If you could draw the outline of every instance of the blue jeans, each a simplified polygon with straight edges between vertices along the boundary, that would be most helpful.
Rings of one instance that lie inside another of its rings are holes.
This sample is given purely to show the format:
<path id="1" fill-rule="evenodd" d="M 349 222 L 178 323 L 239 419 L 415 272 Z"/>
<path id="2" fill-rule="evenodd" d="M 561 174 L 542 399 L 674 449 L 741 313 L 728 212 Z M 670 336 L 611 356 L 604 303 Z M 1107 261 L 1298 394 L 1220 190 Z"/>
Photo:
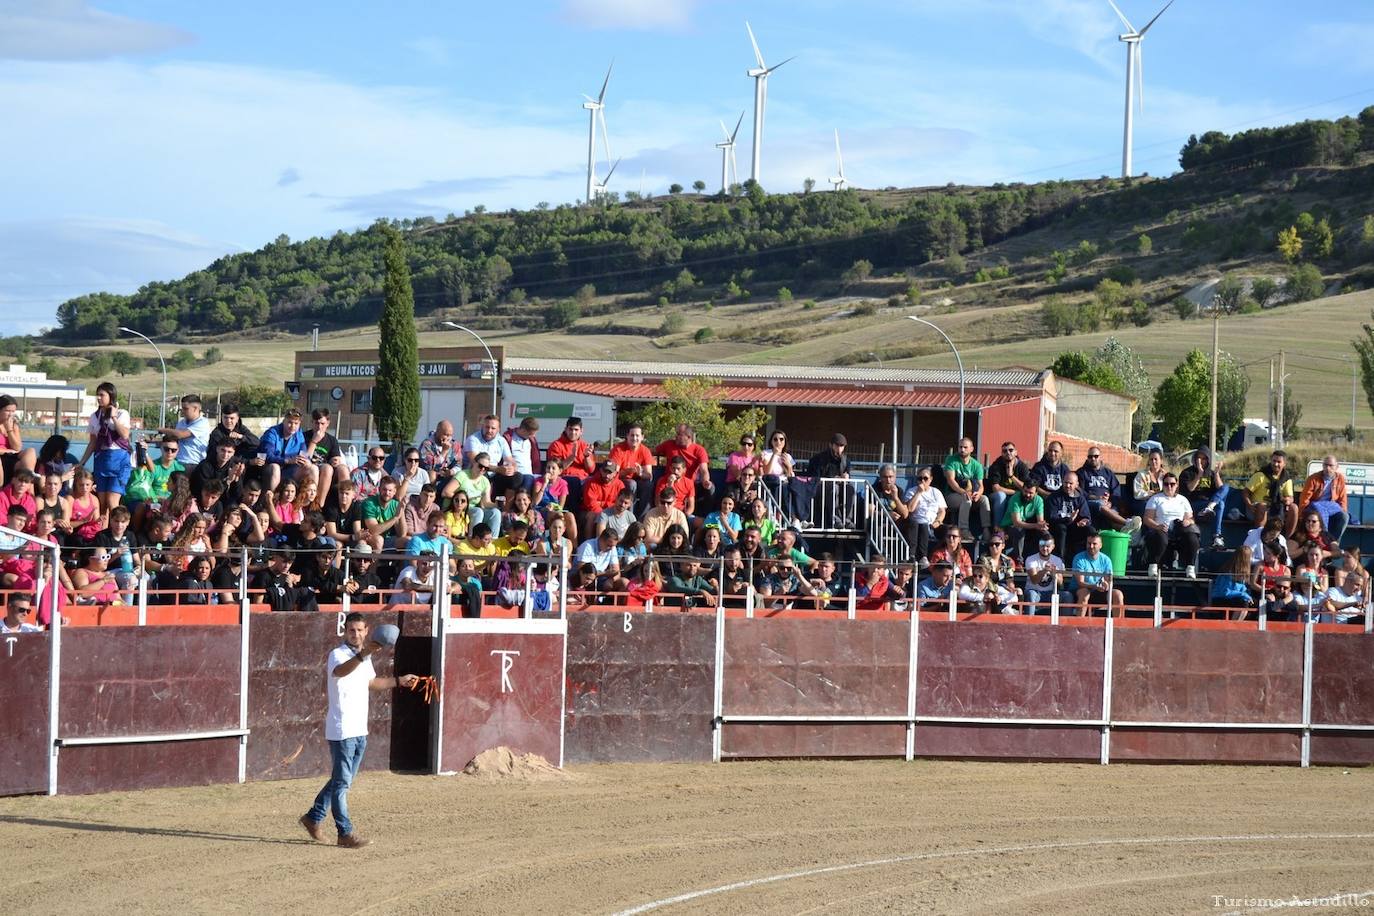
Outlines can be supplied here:
<path id="1" fill-rule="evenodd" d="M 318 794 L 307 816 L 316 823 L 321 823 L 332 808 L 339 836 L 351 834 L 353 829 L 347 810 L 346 794 L 361 764 L 367 741 L 366 735 L 340 740 L 329 740 L 332 763 L 331 777 Z"/>
<path id="2" fill-rule="evenodd" d="M 1210 523 L 1210 537 L 1208 543 L 1221 535 L 1222 524 L 1226 510 L 1226 501 L 1231 488 L 1224 484 L 1209 498 L 1189 498 L 1195 517 L 1208 507 L 1212 508 L 1215 514 Z"/>

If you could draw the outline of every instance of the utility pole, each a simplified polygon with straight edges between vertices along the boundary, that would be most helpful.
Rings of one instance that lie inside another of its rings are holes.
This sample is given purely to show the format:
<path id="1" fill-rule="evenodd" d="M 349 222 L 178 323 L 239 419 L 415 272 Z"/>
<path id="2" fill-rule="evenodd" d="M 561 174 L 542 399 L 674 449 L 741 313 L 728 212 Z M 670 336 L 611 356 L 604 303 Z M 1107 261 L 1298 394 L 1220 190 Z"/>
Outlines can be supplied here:
<path id="1" fill-rule="evenodd" d="M 1272 356 L 1269 362 L 1269 384 L 1267 398 L 1267 417 L 1269 439 L 1268 440 L 1271 445 L 1276 441 L 1274 435 L 1275 391 L 1275 363 Z"/>
<path id="2" fill-rule="evenodd" d="M 1218 302 L 1214 296 L 1213 303 L 1214 325 L 1211 374 L 1210 415 L 1208 447 L 1214 457 L 1217 453 L 1217 418 L 1218 384 L 1217 380 L 1219 356 L 1219 326 L 1220 310 Z"/>
<path id="3" fill-rule="evenodd" d="M 1352 383 L 1351 406 L 1351 418 L 1350 423 L 1352 438 L 1353 441 L 1356 418 L 1357 390 L 1358 382 L 1358 364 L 1352 359 Z"/>
<path id="4" fill-rule="evenodd" d="M 1276 448 L 1284 448 L 1285 405 L 1286 361 L 1286 351 L 1281 349 L 1279 355 L 1278 403 L 1277 401 Z"/>

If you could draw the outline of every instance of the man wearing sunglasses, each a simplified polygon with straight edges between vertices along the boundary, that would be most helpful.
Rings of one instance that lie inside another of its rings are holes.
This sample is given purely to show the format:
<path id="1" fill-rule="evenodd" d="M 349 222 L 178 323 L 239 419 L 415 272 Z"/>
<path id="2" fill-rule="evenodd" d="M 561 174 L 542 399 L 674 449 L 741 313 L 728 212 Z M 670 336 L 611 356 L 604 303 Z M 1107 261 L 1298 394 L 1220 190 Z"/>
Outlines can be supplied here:
<path id="1" fill-rule="evenodd" d="M 21 593 L 11 594 L 5 607 L 5 616 L 0 622 L 0 634 L 27 633 L 41 632 L 42 628 L 32 622 L 32 599 L 29 595 Z"/>
<path id="2" fill-rule="evenodd" d="M 1017 448 L 1012 441 L 1002 443 L 1000 455 L 988 466 L 985 479 L 987 496 L 990 501 L 991 519 L 999 520 L 1003 517 L 1006 503 L 1012 495 L 1020 491 L 1024 483 L 1029 479 L 1030 469 L 1018 454 Z"/>
<path id="3" fill-rule="evenodd" d="M 382 480 L 388 476 L 385 467 L 386 452 L 379 446 L 371 446 L 368 451 L 364 463 L 354 470 L 350 478 L 355 485 L 357 498 L 360 502 L 370 497 L 375 496 L 380 488 Z"/>
<path id="4" fill-rule="evenodd" d="M 1141 528 L 1142 522 L 1139 516 L 1124 517 L 1118 509 L 1121 503 L 1120 483 L 1115 472 L 1103 462 L 1100 448 L 1090 447 L 1083 465 L 1076 471 L 1080 486 L 1089 502 L 1093 526 L 1098 530 L 1111 529 L 1133 534 Z"/>

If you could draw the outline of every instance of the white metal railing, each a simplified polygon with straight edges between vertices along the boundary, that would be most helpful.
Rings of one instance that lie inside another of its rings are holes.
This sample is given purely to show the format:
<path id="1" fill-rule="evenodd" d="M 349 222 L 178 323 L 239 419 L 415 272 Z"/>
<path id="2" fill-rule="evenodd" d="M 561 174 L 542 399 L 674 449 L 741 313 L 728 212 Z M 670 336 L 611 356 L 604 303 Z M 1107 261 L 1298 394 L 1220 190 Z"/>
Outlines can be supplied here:
<path id="1" fill-rule="evenodd" d="M 911 549 L 906 537 L 887 509 L 879 501 L 873 487 L 864 487 L 865 518 L 869 553 L 877 553 L 895 565 L 903 565 L 911 561 Z"/>
<path id="2" fill-rule="evenodd" d="M 807 523 L 808 529 L 819 533 L 852 536 L 863 531 L 860 517 L 865 507 L 864 491 L 868 489 L 867 481 L 842 478 L 818 478 L 813 481 L 814 488 L 809 507 L 795 506 L 799 516 Z M 805 516 L 801 514 L 803 510 L 807 512 Z"/>

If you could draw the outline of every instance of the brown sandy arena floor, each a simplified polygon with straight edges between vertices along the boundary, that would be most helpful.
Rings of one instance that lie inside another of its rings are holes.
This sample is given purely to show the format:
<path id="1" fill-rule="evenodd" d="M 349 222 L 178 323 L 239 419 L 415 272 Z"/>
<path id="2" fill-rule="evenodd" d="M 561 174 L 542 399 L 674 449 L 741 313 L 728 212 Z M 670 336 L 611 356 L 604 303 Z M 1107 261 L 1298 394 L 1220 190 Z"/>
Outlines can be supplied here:
<path id="1" fill-rule="evenodd" d="M 1090 913 L 1229 912 L 1213 898 L 1288 898 L 1374 890 L 1374 770 L 869 762 L 581 766 L 565 781 L 522 782 L 364 773 L 349 798 L 356 824 L 374 843 L 360 852 L 313 844 L 296 823 L 318 788 L 315 780 L 85 797 L 0 799 L 4 912 L 608 913 L 682 894 L 781 874 L 900 857 L 895 861 L 742 887 L 666 906 L 658 912 L 941 912 Z M 1345 838 L 1271 838 L 1303 835 L 1364 834 Z"/>

